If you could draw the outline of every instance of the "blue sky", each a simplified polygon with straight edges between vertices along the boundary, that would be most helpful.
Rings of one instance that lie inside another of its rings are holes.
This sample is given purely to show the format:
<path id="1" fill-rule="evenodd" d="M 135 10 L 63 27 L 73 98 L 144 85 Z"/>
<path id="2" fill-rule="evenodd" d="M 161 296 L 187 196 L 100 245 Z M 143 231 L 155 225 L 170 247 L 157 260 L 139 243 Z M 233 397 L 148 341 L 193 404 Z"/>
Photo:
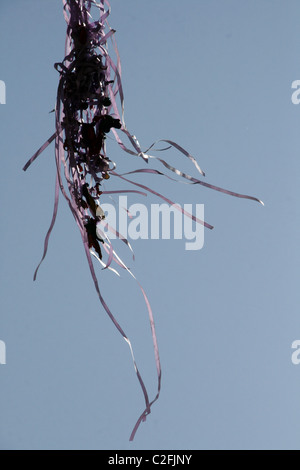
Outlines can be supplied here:
<path id="1" fill-rule="evenodd" d="M 148 294 L 155 317 L 163 371 L 162 395 L 131 444 L 127 439 L 143 406 L 143 396 L 138 385 L 127 346 L 112 325 L 96 297 L 77 226 L 62 199 L 48 254 L 35 283 L 31 279 L 42 252 L 44 238 L 52 215 L 55 175 L 54 149 L 52 145 L 26 173 L 21 170 L 26 161 L 54 131 L 53 113 L 58 77 L 53 65 L 64 57 L 65 24 L 60 0 L 0 2 L 0 77 L 7 85 L 6 105 L 0 105 L 1 198 L 2 202 L 0 339 L 6 343 L 7 365 L 0 365 L 0 447 L 8 449 L 299 449 L 300 395 L 300 367 L 291 364 L 292 343 L 300 338 L 299 288 L 299 197 L 300 107 L 291 103 L 291 83 L 300 78 L 300 4 L 293 0 L 236 0 L 216 1 L 192 0 L 112 1 L 111 25 L 115 30 L 122 61 L 126 124 L 145 148 L 160 137 L 175 140 L 197 157 L 206 174 L 205 181 L 263 199 L 265 207 L 251 201 L 237 199 L 200 187 L 177 184 L 153 175 L 141 175 L 135 178 L 179 203 L 205 204 L 205 219 L 216 227 L 205 232 L 205 244 L 201 251 L 186 251 L 182 240 L 138 240 L 133 243 L 136 257 L 134 267 L 127 252 L 123 253 Z M 156 392 L 155 368 L 147 310 L 137 284 L 123 274 L 121 279 L 98 269 L 102 293 L 132 341 L 139 367 L 152 397 Z M 143 167 L 143 163 L 123 153 L 113 142 L 108 145 L 120 172 Z M 165 158 L 196 176 L 192 165 L 175 151 L 168 151 Z M 160 202 L 155 196 L 148 196 L 147 204 Z M 145 201 L 131 196 L 130 203 Z"/>

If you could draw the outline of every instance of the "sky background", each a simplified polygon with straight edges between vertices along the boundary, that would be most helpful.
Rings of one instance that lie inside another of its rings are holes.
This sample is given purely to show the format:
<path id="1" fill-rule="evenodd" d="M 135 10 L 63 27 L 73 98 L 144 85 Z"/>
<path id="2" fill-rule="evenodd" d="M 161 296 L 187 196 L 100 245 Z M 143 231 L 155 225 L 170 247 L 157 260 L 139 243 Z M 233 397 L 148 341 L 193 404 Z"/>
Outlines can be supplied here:
<path id="1" fill-rule="evenodd" d="M 96 295 L 77 227 L 63 198 L 48 252 L 35 284 L 31 278 L 42 253 L 43 241 L 52 216 L 55 175 L 54 146 L 49 147 L 26 173 L 21 170 L 25 163 L 54 131 L 54 115 L 49 113 L 55 105 L 58 75 L 52 64 L 63 59 L 66 28 L 60 0 L 0 0 L 0 78 L 7 86 L 6 105 L 0 105 L 1 279 L 0 339 L 7 344 L 7 365 L 0 365 L 0 449 L 300 449 L 300 366 L 291 364 L 292 342 L 300 338 L 299 283 L 300 107 L 291 103 L 291 83 L 300 78 L 300 5 L 298 0 L 159 0 L 112 0 L 111 26 L 115 29 L 122 62 L 126 125 L 145 148 L 158 138 L 170 138 L 190 150 L 206 173 L 205 181 L 239 192 L 259 197 L 266 205 L 230 197 L 202 187 L 176 184 L 154 175 L 139 175 L 134 178 L 180 203 L 205 204 L 205 219 L 216 227 L 206 231 L 203 250 L 186 252 L 183 240 L 138 240 L 133 242 L 136 258 L 134 266 L 127 251 L 119 249 L 147 292 L 155 317 L 163 371 L 162 393 L 146 423 L 142 424 L 133 443 L 128 441 L 133 425 L 144 407 L 143 398 L 131 361 L 129 349 L 103 310 Z M 138 285 L 124 273 L 121 279 L 96 267 L 103 296 L 132 341 L 138 365 L 151 396 L 156 394 L 156 373 L 147 311 Z M 144 163 L 124 153 L 111 140 L 108 149 L 120 172 L 145 167 Z M 191 163 L 172 150 L 164 154 L 168 161 L 197 176 Z M 129 197 L 129 203 L 146 202 L 140 197 Z M 161 202 L 154 196 L 148 196 L 147 204 Z M 111 179 L 107 188 L 121 187 Z"/>

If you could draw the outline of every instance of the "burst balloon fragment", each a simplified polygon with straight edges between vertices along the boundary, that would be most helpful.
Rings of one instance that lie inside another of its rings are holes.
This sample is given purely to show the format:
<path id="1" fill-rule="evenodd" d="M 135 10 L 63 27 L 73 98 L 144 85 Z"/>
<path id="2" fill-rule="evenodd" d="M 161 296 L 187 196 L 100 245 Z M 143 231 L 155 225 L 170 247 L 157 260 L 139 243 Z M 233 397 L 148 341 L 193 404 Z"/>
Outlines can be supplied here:
<path id="1" fill-rule="evenodd" d="M 144 298 L 149 317 L 157 372 L 157 393 L 151 401 L 135 359 L 131 342 L 106 303 L 100 290 L 92 257 L 106 269 L 118 273 L 113 264 L 120 269 L 124 269 L 136 280 L 135 276 L 115 251 L 110 238 L 104 230 L 105 220 L 99 199 L 117 191 L 104 191 L 103 182 L 108 181 L 111 177 L 125 181 L 136 188 L 126 191 L 144 195 L 151 193 L 168 203 L 173 204 L 168 198 L 149 187 L 132 180 L 127 174 L 119 174 L 114 163 L 107 154 L 106 138 L 111 134 L 123 151 L 138 158 L 145 164 L 154 159 L 171 173 L 145 167 L 129 172 L 131 175 L 144 173 L 172 178 L 178 176 L 190 184 L 199 185 L 239 198 L 250 199 L 263 204 L 258 198 L 233 192 L 207 183 L 201 179 L 195 178 L 176 168 L 162 158 L 150 154 L 150 149 L 155 150 L 158 141 L 168 145 L 163 150 L 174 148 L 190 161 L 201 176 L 206 176 L 194 157 L 173 140 L 159 140 L 143 151 L 136 137 L 129 132 L 124 122 L 124 98 L 120 58 L 115 38 L 115 30 L 109 26 L 110 5 L 107 0 L 63 0 L 63 11 L 67 26 L 64 61 L 54 64 L 59 76 L 55 116 L 55 132 L 24 166 L 24 172 L 50 144 L 55 141 L 56 180 L 55 189 L 55 199 L 52 220 L 45 238 L 42 258 L 34 274 L 34 281 L 39 268 L 47 253 L 49 238 L 56 220 L 60 191 L 66 200 L 77 224 L 81 236 L 93 282 L 102 306 L 129 346 L 135 370 L 145 401 L 145 407 L 132 430 L 129 440 L 133 440 L 139 426 L 150 412 L 153 404 L 159 397 L 161 386 L 161 366 L 153 315 L 149 301 L 142 286 L 138 283 Z M 209 224 L 184 211 L 178 204 L 177 209 L 209 229 L 214 228 Z M 113 227 L 107 228 L 119 238 L 131 249 L 129 241 Z M 111 44 L 113 57 L 107 44 Z"/>

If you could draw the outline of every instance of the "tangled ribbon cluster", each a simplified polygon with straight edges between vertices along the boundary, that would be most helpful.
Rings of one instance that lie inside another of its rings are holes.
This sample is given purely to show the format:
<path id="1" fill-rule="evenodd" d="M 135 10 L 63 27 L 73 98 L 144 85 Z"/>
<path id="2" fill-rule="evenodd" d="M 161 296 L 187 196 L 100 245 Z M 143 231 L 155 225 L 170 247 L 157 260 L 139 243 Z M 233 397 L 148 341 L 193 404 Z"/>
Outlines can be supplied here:
<path id="1" fill-rule="evenodd" d="M 124 96 L 122 84 L 120 56 L 114 36 L 115 30 L 110 28 L 108 21 L 110 6 L 108 0 L 63 0 L 63 10 L 67 25 L 67 30 L 64 61 L 54 64 L 60 75 L 55 112 L 56 131 L 23 167 L 24 171 L 55 139 L 56 180 L 54 209 L 51 223 L 45 239 L 43 256 L 34 274 L 35 280 L 39 268 L 47 253 L 49 238 L 56 220 L 60 190 L 66 199 L 80 231 L 90 270 L 98 296 L 105 310 L 122 336 L 129 345 L 137 377 L 143 392 L 145 401 L 145 408 L 136 423 L 130 437 L 132 441 L 140 424 L 150 412 L 152 404 L 158 399 L 161 386 L 161 368 L 153 316 L 149 301 L 142 287 L 139 283 L 148 311 L 154 348 L 158 382 L 156 395 L 151 402 L 136 363 L 131 344 L 127 336 L 102 297 L 92 260 L 92 256 L 105 268 L 117 272 L 111 265 L 113 261 L 135 278 L 133 274 L 115 251 L 108 235 L 104 233 L 105 217 L 99 201 L 100 196 L 124 191 L 104 191 L 101 185 L 103 180 L 108 180 L 112 175 L 140 188 L 126 191 L 145 195 L 149 192 L 172 204 L 187 216 L 211 229 L 211 225 L 196 218 L 161 194 L 146 186 L 133 181 L 115 171 L 116 166 L 108 157 L 106 151 L 106 135 L 112 133 L 120 147 L 127 153 L 141 158 L 146 162 L 155 159 L 167 169 L 186 180 L 191 184 L 198 184 L 237 197 L 255 200 L 261 203 L 259 199 L 223 189 L 195 178 L 174 167 L 162 159 L 148 153 L 159 141 L 168 144 L 164 150 L 174 147 L 191 161 L 201 175 L 205 176 L 194 157 L 179 145 L 171 140 L 157 141 L 143 152 L 138 141 L 127 129 L 124 120 Z M 156 169 L 142 168 L 129 173 L 149 173 L 173 178 Z M 106 223 L 107 228 L 131 248 L 129 241 Z M 108 39 L 111 39 L 116 58 L 114 62 L 108 50 Z M 118 132 L 124 134 L 129 141 L 131 147 L 126 147 Z M 99 20 L 93 21 L 92 9 L 98 11 Z M 102 249 L 107 253 L 107 261 L 103 262 Z"/>

